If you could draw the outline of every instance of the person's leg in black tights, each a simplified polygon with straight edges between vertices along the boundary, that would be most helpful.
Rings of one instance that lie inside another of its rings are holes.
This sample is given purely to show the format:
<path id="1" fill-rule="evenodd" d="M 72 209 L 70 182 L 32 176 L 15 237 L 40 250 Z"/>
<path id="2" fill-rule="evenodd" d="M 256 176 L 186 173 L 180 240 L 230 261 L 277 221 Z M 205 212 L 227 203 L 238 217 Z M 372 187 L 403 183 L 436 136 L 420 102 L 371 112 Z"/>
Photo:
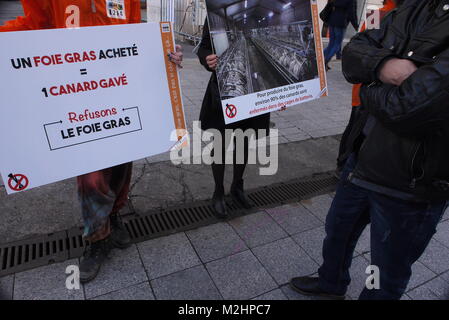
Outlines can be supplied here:
<path id="1" fill-rule="evenodd" d="M 244 154 L 243 163 L 238 163 L 239 161 L 237 153 L 239 151 L 236 145 L 236 140 L 234 137 L 234 152 L 233 173 L 233 183 L 237 183 L 243 180 L 243 176 L 248 162 L 249 152 L 249 143 L 248 138 L 245 137 L 244 142 Z"/>
<path id="2" fill-rule="evenodd" d="M 211 166 L 214 180 L 215 184 L 215 189 L 212 201 L 212 205 L 217 217 L 222 219 L 227 218 L 226 206 L 224 200 L 225 191 L 224 188 L 225 161 L 226 155 L 226 147 L 225 143 L 222 143 L 221 146 L 215 143 L 218 140 L 214 140 L 213 148 L 211 152 L 211 157 L 214 159 L 216 148 L 221 148 L 222 155 L 220 163 L 213 162 Z M 221 136 L 224 137 L 224 135 Z"/>
<path id="3" fill-rule="evenodd" d="M 212 166 L 212 171 L 215 184 L 215 189 L 214 196 L 217 195 L 224 195 L 225 190 L 224 189 L 224 181 L 225 165 L 223 164 L 218 164 L 214 163 L 210 166 Z"/>
<path id="4" fill-rule="evenodd" d="M 225 164 L 226 154 L 226 146 L 224 133 L 222 133 L 222 139 L 214 140 L 213 148 L 211 152 L 211 156 L 214 161 L 211 166 L 215 184 L 215 190 L 214 195 L 223 196 L 225 192 L 224 187 Z M 221 148 L 221 158 L 219 162 L 215 162 L 215 153 L 218 148 Z"/>
<path id="5" fill-rule="evenodd" d="M 245 136 L 244 140 L 243 153 L 243 159 L 239 159 L 242 157 L 238 157 L 238 152 L 242 151 L 241 147 L 237 145 L 237 139 L 234 139 L 234 155 L 233 178 L 233 182 L 231 188 L 231 195 L 233 199 L 246 209 L 250 209 L 252 206 L 250 202 L 246 196 L 244 192 L 244 183 L 243 176 L 248 162 L 249 152 L 249 138 Z"/>
<path id="6" fill-rule="evenodd" d="M 243 162 L 238 153 L 242 151 L 242 148 L 237 146 L 237 139 L 234 138 L 233 165 L 233 182 L 231 188 L 231 195 L 235 201 L 245 208 L 248 209 L 252 207 L 244 192 L 244 185 L 243 176 L 248 162 L 249 152 L 249 138 L 245 137 L 243 149 Z M 215 189 L 212 202 L 214 210 L 219 218 L 223 218 L 227 217 L 226 206 L 224 200 L 225 191 L 224 186 L 224 182 L 225 166 L 227 145 L 224 142 L 221 147 L 222 151 L 221 163 L 212 162 L 212 169 L 215 185 Z M 211 157 L 214 158 L 216 148 L 220 148 L 220 146 L 214 144 L 214 147 L 211 153 Z"/>

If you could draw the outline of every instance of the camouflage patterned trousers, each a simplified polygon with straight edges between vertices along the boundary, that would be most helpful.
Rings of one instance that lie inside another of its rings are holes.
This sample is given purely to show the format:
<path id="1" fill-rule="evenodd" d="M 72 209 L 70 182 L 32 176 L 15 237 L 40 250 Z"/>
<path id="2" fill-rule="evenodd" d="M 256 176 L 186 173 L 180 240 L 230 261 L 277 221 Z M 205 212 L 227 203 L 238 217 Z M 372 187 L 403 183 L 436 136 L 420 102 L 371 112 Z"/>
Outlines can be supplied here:
<path id="1" fill-rule="evenodd" d="M 81 204 L 82 214 L 84 222 L 84 237 L 91 242 L 95 242 L 106 238 L 111 234 L 111 229 L 109 216 L 116 214 L 124 207 L 127 201 L 129 192 L 132 172 L 132 163 L 125 164 L 84 175 L 77 178 L 78 186 L 78 193 Z"/>

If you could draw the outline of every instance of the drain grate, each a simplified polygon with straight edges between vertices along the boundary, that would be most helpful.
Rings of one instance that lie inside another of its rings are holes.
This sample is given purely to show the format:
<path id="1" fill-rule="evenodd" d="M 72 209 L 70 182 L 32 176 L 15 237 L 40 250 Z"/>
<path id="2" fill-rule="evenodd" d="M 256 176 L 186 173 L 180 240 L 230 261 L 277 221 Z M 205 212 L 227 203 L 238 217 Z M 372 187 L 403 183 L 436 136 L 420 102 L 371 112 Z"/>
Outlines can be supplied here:
<path id="1" fill-rule="evenodd" d="M 66 232 L 59 232 L 57 233 L 24 240 L 0 246 L 0 276 L 27 270 L 44 265 L 64 261 L 68 259 L 68 252 L 69 254 Z"/>
<path id="2" fill-rule="evenodd" d="M 3 276 L 70 259 L 79 258 L 83 253 L 87 244 L 82 237 L 82 228 L 73 228 L 68 230 L 43 236 L 36 237 L 3 245 L 0 245 L 0 277 Z M 123 216 L 124 223 L 134 243 L 145 241 L 212 224 L 218 222 L 214 215 L 209 201 L 197 201 L 189 204 L 140 214 L 130 214 Z M 333 191 L 338 181 L 331 173 L 325 173 L 306 178 L 297 179 L 289 182 L 276 184 L 256 189 L 248 192 L 248 197 L 255 205 L 255 209 L 251 211 L 244 210 L 230 199 L 226 198 L 226 205 L 231 217 L 236 217 L 254 212 L 258 209 L 274 207 L 302 200 Z"/>

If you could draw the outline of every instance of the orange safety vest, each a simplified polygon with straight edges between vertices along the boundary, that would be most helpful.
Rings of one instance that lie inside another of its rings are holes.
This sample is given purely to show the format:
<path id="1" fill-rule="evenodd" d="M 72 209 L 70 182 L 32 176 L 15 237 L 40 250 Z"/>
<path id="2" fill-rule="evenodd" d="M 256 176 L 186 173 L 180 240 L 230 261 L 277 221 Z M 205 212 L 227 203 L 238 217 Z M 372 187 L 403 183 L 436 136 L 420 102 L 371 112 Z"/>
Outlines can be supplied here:
<path id="1" fill-rule="evenodd" d="M 24 11 L 24 15 L 13 20 L 6 22 L 4 26 L 0 26 L 0 32 L 9 31 L 18 31 L 59 28 L 67 28 L 108 25 L 136 23 L 141 23 L 140 0 L 21 0 Z"/>
<path id="2" fill-rule="evenodd" d="M 352 95 L 352 105 L 353 107 L 357 107 L 361 105 L 360 94 L 360 90 L 362 86 L 362 84 L 357 84 L 353 86 Z M 392 0 L 386 0 L 384 5 L 385 6 L 380 9 L 381 13 L 381 18 L 383 18 L 387 13 L 396 8 L 396 3 Z M 364 23 L 361 28 L 360 32 L 364 32 L 366 28 L 366 24 Z"/>

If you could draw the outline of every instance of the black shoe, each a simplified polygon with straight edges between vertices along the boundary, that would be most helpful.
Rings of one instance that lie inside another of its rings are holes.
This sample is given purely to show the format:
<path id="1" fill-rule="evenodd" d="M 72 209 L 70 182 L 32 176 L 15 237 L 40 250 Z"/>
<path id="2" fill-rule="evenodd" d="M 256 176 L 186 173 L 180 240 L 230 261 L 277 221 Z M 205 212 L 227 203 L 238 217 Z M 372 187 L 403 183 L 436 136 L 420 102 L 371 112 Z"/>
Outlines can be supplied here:
<path id="1" fill-rule="evenodd" d="M 92 281 L 97 276 L 102 264 L 107 258 L 111 249 L 110 237 L 109 238 L 93 243 L 87 248 L 83 255 L 80 265 L 80 283 L 86 283 Z"/>
<path id="2" fill-rule="evenodd" d="M 335 300 L 344 300 L 346 296 L 342 295 L 337 295 L 326 292 L 322 290 L 319 286 L 319 277 L 297 277 L 290 280 L 290 287 L 295 291 L 301 294 L 308 296 L 319 296 L 324 297 Z"/>
<path id="3" fill-rule="evenodd" d="M 329 71 L 333 69 L 329 66 L 328 62 L 326 65 L 325 63 L 325 67 L 326 71 Z"/>
<path id="4" fill-rule="evenodd" d="M 216 191 L 212 199 L 212 206 L 214 210 L 215 214 L 216 217 L 220 219 L 226 219 L 228 218 L 228 214 L 226 209 L 226 205 L 224 199 L 224 193 L 222 192 L 218 192 Z"/>
<path id="5" fill-rule="evenodd" d="M 244 184 L 243 180 L 239 180 L 241 181 L 233 182 L 233 183 L 231 187 L 231 192 L 230 192 L 233 199 L 244 208 L 247 209 L 251 209 L 252 207 L 250 201 L 246 196 L 244 192 Z"/>
<path id="6" fill-rule="evenodd" d="M 111 244 L 115 247 L 121 249 L 125 249 L 131 246 L 131 239 L 127 230 L 120 217 L 116 214 L 110 216 L 111 227 L 112 231 L 111 236 Z"/>

